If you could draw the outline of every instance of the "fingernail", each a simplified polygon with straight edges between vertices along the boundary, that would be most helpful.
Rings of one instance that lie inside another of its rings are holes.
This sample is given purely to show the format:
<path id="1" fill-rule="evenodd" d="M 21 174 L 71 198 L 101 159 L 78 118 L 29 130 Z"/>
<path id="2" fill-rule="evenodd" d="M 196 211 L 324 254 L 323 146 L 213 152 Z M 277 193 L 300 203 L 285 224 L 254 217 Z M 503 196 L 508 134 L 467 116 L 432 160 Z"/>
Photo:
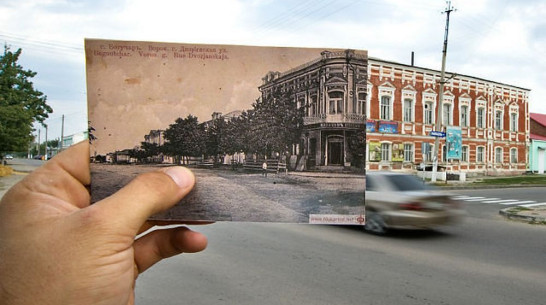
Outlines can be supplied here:
<path id="1" fill-rule="evenodd" d="M 194 178 L 193 173 L 189 170 L 183 167 L 171 167 L 167 169 L 164 172 L 171 177 L 174 182 L 181 188 L 185 188 L 190 187 L 192 186 L 194 182 Z"/>

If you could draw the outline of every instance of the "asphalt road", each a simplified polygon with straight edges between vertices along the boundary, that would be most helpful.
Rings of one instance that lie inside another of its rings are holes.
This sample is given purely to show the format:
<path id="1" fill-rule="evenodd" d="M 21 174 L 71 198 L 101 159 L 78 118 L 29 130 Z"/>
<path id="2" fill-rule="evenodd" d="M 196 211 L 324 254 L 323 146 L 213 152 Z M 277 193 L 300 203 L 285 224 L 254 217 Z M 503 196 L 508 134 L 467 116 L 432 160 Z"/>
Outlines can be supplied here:
<path id="1" fill-rule="evenodd" d="M 366 234 L 359 227 L 346 227 L 286 224 L 221 222 L 192 228 L 204 232 L 209 238 L 209 249 L 197 254 L 185 254 L 163 261 L 140 276 L 137 283 L 136 296 L 137 304 L 406 304 L 538 304 L 545 305 L 546 271 L 544 264 L 546 249 L 546 227 L 508 221 L 498 215 L 498 209 L 528 201 L 544 202 L 546 188 L 525 188 L 520 189 L 470 190 L 453 191 L 459 196 L 484 198 L 462 200 L 468 212 L 468 216 L 461 225 L 443 228 L 430 232 L 413 232 L 399 231 L 383 237 Z M 517 200 L 498 203 L 499 200 Z"/>
<path id="2" fill-rule="evenodd" d="M 455 195 L 466 208 L 471 211 L 474 217 L 489 218 L 498 218 L 498 211 L 505 208 L 521 206 L 546 206 L 546 187 L 529 187 L 513 188 L 509 187 L 507 188 L 481 189 L 469 190 L 452 190 L 451 193 Z"/>
<path id="3" fill-rule="evenodd" d="M 474 215 L 477 205 L 470 205 L 468 209 L 469 215 L 461 225 L 430 232 L 399 232 L 383 237 L 366 234 L 356 227 L 242 223 L 222 223 L 192 228 L 204 232 L 209 238 L 209 248 L 202 253 L 181 255 L 162 262 L 141 276 L 137 284 L 136 304 L 413 304 L 545 304 L 546 272 L 544 261 L 546 250 L 546 227 L 506 221 L 498 215 L 498 210 L 493 210 L 491 215 L 484 217 L 480 213 Z"/>

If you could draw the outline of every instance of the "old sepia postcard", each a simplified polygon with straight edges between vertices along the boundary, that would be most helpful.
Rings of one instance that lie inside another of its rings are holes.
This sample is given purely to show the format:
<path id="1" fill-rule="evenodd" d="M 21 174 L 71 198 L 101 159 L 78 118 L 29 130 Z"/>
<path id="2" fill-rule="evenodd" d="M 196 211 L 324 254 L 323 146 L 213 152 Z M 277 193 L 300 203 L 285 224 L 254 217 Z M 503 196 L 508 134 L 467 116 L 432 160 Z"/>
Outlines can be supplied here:
<path id="1" fill-rule="evenodd" d="M 367 69 L 367 52 L 354 50 L 190 44 L 87 39 L 85 43 L 89 124 L 91 147 L 91 193 L 93 202 L 99 201 L 120 189 L 138 174 L 166 166 L 182 165 L 190 168 L 196 175 L 196 188 L 172 209 L 152 217 L 157 220 L 189 222 L 210 221 L 240 221 L 362 225 L 365 221 L 365 164 Z"/>

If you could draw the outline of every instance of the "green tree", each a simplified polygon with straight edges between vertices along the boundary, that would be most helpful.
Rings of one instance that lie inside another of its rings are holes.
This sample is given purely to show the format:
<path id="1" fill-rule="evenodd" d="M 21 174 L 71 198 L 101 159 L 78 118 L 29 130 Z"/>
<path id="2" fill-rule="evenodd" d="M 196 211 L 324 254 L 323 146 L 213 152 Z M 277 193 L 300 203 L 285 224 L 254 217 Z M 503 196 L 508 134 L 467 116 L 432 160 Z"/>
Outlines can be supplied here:
<path id="1" fill-rule="evenodd" d="M 164 135 L 166 144 L 163 147 L 163 152 L 167 155 L 175 157 L 177 160 L 177 164 L 181 157 L 183 164 L 187 163 L 187 157 L 197 157 L 202 155 L 205 151 L 206 146 L 205 145 L 206 140 L 205 133 L 202 126 L 199 125 L 197 117 L 190 115 L 186 119 L 179 118 L 167 128 Z"/>
<path id="2" fill-rule="evenodd" d="M 219 162 L 218 157 L 226 153 L 229 148 L 228 146 L 229 144 L 223 139 L 228 135 L 226 134 L 228 125 L 224 119 L 225 118 L 220 117 L 212 120 L 207 128 L 205 133 L 206 139 L 206 155 L 214 158 L 214 163 L 216 164 Z"/>
<path id="3" fill-rule="evenodd" d="M 37 143 L 33 143 L 33 144 L 30 150 L 30 153 L 35 156 L 36 155 L 44 154 L 46 150 L 46 144 L 47 146 L 48 156 L 52 154 L 52 153 L 60 148 L 60 141 L 59 139 L 55 139 L 53 140 L 49 140 L 46 142 L 42 142 L 39 147 L 39 152 L 37 147 Z"/>
<path id="4" fill-rule="evenodd" d="M 353 133 L 350 133 L 348 137 L 348 150 L 352 165 L 360 169 L 365 169 L 366 141 L 366 130 L 360 130 Z"/>
<path id="5" fill-rule="evenodd" d="M 42 92 L 35 90 L 31 80 L 37 73 L 30 70 L 25 70 L 22 66 L 17 63 L 22 52 L 21 48 L 15 52 L 11 52 L 8 46 L 4 46 L 4 54 L 0 58 L 0 151 L 26 151 L 33 138 L 32 134 L 34 122 L 38 122 L 43 125 L 49 114 L 53 112 L 52 108 L 46 104 L 46 97 Z"/>
<path id="6" fill-rule="evenodd" d="M 303 129 L 304 106 L 297 104 L 291 91 L 284 91 L 279 89 L 257 101 L 253 105 L 254 115 L 250 117 L 250 142 L 256 145 L 256 151 L 267 156 L 274 152 L 284 155 L 288 161 L 292 150 L 291 146 L 300 142 Z M 298 157 L 298 163 L 300 158 Z"/>
<path id="7" fill-rule="evenodd" d="M 159 150 L 161 149 L 159 145 L 155 143 L 143 142 L 141 142 L 141 153 L 139 156 L 139 160 L 144 161 L 146 161 L 151 158 L 159 155 L 161 151 Z"/>

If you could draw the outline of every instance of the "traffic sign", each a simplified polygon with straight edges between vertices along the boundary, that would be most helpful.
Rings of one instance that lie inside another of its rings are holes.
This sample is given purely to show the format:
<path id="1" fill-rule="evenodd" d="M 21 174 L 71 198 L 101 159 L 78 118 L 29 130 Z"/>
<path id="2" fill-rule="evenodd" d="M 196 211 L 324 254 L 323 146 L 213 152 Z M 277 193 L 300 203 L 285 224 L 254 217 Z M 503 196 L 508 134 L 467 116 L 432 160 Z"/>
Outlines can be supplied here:
<path id="1" fill-rule="evenodd" d="M 445 132 L 437 131 L 430 131 L 429 135 L 435 137 L 440 137 L 442 138 L 446 136 L 446 133 Z"/>

